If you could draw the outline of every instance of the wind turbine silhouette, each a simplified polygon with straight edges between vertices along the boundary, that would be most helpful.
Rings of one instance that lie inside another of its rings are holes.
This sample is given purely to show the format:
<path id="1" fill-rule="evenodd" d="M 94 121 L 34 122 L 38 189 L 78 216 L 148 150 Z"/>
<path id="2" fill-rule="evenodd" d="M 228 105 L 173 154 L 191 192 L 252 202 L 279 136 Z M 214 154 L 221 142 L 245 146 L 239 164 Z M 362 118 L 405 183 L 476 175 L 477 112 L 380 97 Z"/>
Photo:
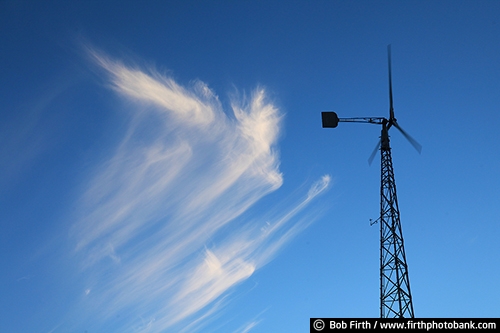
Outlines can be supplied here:
<path id="1" fill-rule="evenodd" d="M 368 160 L 370 165 L 379 149 L 381 153 L 381 183 L 380 216 L 375 222 L 380 221 L 380 318 L 414 318 L 414 313 L 410 288 L 408 269 L 404 247 L 404 243 L 401 225 L 392 160 L 389 136 L 389 129 L 393 126 L 398 129 L 416 150 L 420 153 L 422 146 L 405 131 L 401 128 L 394 115 L 392 81 L 391 56 L 391 46 L 388 44 L 389 103 L 389 118 L 381 117 L 369 117 L 339 118 L 335 112 L 327 111 L 322 113 L 322 122 L 323 128 L 336 128 L 339 122 L 352 122 L 382 125 L 380 140 Z"/>

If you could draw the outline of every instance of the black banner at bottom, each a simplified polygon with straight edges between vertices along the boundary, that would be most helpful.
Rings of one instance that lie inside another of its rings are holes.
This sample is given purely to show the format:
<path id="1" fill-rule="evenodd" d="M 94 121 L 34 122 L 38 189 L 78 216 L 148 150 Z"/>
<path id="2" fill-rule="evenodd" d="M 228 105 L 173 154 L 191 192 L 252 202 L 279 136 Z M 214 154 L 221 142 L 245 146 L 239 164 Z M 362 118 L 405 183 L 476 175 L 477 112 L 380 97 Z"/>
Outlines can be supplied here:
<path id="1" fill-rule="evenodd" d="M 389 330 L 421 330 L 425 331 L 438 330 L 456 330 L 475 329 L 495 331 L 500 331 L 500 318 L 422 318 L 400 319 L 362 318 L 310 318 L 310 333 L 325 332 L 330 332 L 342 330 L 372 330 L 376 329 Z"/>

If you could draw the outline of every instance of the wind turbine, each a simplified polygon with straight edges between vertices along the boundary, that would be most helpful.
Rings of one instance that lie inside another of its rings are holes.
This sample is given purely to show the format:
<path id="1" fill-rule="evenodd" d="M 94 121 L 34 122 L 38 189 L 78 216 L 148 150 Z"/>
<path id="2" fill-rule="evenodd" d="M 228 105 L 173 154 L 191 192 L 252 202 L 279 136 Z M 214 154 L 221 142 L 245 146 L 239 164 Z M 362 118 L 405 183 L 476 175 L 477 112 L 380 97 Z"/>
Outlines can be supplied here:
<path id="1" fill-rule="evenodd" d="M 391 46 L 388 44 L 389 102 L 390 100 L 389 118 L 381 117 L 369 117 L 339 118 L 335 112 L 322 112 L 322 122 L 323 128 L 336 128 L 339 122 L 352 122 L 382 125 L 380 140 L 369 159 L 370 165 L 378 149 L 381 153 L 381 183 L 380 216 L 377 220 L 380 224 L 380 318 L 414 318 L 414 314 L 410 284 L 399 211 L 389 137 L 389 130 L 393 127 L 397 128 L 416 150 L 420 153 L 422 148 L 420 144 L 399 126 L 394 114 L 392 86 L 391 55 Z"/>

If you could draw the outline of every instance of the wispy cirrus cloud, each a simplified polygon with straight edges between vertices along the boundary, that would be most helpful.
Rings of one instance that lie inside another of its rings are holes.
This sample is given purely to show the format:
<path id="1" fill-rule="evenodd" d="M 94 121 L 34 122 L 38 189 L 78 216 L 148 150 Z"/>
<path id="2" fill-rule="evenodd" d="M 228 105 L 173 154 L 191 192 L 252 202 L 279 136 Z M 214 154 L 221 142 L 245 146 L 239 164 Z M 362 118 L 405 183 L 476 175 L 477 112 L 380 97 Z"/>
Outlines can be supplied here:
<path id="1" fill-rule="evenodd" d="M 250 332 L 253 328 L 257 326 L 259 322 L 255 321 L 253 321 L 251 322 L 246 324 L 236 331 L 233 333 L 246 333 Z"/>
<path id="2" fill-rule="evenodd" d="M 257 88 L 250 97 L 232 101 L 232 114 L 226 114 L 219 99 L 204 83 L 197 81 L 189 87 L 183 87 L 170 78 L 150 69 L 146 71 L 136 66 L 129 66 L 93 49 L 88 49 L 92 60 L 100 66 L 111 88 L 124 98 L 134 102 L 125 112 L 130 119 L 127 129 L 111 157 L 98 168 L 80 202 L 79 218 L 72 229 L 72 238 L 86 274 L 92 277 L 85 291 L 89 317 L 102 324 L 121 314 L 134 314 L 122 317 L 116 329 L 121 332 L 163 332 L 187 319 L 200 325 L 223 306 L 225 296 L 231 288 L 249 277 L 272 258 L 280 248 L 307 224 L 294 217 L 329 186 L 330 177 L 326 176 L 314 183 L 303 198 L 271 216 L 261 215 L 268 219 L 250 224 L 245 212 L 261 198 L 280 187 L 283 183 L 276 147 L 282 117 L 278 109 L 267 99 L 265 89 Z M 243 330 L 247 333 L 254 325 L 250 325 Z"/>

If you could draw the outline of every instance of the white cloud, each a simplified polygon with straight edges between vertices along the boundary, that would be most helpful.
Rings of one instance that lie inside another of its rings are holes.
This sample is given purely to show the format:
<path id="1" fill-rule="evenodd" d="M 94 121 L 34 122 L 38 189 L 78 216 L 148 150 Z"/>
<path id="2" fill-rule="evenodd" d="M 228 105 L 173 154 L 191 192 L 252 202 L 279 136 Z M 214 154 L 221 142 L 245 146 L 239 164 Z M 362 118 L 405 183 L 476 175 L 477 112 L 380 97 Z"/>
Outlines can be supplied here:
<path id="1" fill-rule="evenodd" d="M 256 321 L 254 321 L 246 324 L 236 331 L 233 333 L 247 333 L 249 332 L 260 323 Z"/>
<path id="2" fill-rule="evenodd" d="M 98 321 L 105 321 L 115 315 L 133 310 L 134 315 L 120 328 L 120 332 L 136 331 L 163 332 L 186 319 L 198 324 L 222 307 L 220 302 L 231 288 L 245 280 L 268 261 L 278 249 L 307 224 L 292 220 L 308 203 L 327 188 L 330 179 L 327 175 L 313 185 L 304 198 L 276 216 L 251 227 L 243 214 L 262 197 L 280 187 L 283 181 L 276 149 L 281 121 L 279 110 L 268 100 L 264 89 L 257 89 L 248 101 L 233 101 L 231 116 L 225 113 L 216 95 L 203 83 L 195 82 L 192 87 L 186 88 L 152 70 L 147 72 L 124 64 L 94 50 L 89 50 L 93 60 L 103 68 L 113 89 L 135 103 L 126 111 L 130 117 L 129 126 L 112 157 L 100 166 L 81 199 L 79 217 L 72 230 L 77 252 L 81 256 L 85 274 L 92 277 L 92 294 L 86 293 L 93 303 L 89 305 L 88 315 Z M 149 318 L 146 326 L 141 318 Z"/>

